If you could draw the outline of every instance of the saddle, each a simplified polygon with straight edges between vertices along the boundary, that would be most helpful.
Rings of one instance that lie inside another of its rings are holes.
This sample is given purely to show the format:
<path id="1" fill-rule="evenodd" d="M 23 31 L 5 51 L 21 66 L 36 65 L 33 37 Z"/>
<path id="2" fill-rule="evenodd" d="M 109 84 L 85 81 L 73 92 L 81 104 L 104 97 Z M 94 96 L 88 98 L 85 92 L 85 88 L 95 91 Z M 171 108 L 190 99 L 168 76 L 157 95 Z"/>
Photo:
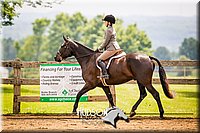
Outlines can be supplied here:
<path id="1" fill-rule="evenodd" d="M 109 67 L 113 59 L 116 59 L 124 56 L 127 54 L 122 50 L 118 52 L 106 60 L 105 59 L 106 69 L 109 69 Z M 101 68 L 97 65 L 99 64 L 96 64 L 97 68 L 101 70 Z"/>
<path id="2" fill-rule="evenodd" d="M 126 55 L 126 53 L 122 50 L 118 52 L 109 58 L 105 61 L 106 67 L 106 69 L 110 69 L 109 68 L 113 59 L 121 58 L 122 57 Z M 98 65 L 97 63 L 96 65 L 97 67 L 100 71 L 100 76 L 97 76 L 98 79 L 99 77 L 102 82 L 104 86 L 110 86 L 108 85 L 107 84 L 105 80 L 105 78 L 102 78 L 101 73 L 102 70 L 101 69 Z"/>

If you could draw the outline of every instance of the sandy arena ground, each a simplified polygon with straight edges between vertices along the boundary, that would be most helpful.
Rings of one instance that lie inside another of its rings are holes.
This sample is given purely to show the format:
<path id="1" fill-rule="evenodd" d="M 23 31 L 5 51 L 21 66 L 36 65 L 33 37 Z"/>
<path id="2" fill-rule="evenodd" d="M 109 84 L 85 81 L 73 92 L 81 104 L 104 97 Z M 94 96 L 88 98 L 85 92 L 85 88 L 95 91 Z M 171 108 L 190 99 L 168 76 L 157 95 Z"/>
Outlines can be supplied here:
<path id="1" fill-rule="evenodd" d="M 123 120 L 119 120 L 117 123 L 117 127 L 116 129 L 110 125 L 108 124 L 103 123 L 101 119 L 94 119 L 86 120 L 80 119 L 76 116 L 42 116 L 22 115 L 17 115 L 13 116 L 2 116 L 2 120 L 3 122 L 2 126 L 3 132 L 91 132 L 89 131 L 96 132 L 107 132 L 105 131 L 114 132 L 168 132 L 199 132 L 199 119 L 181 118 L 170 118 L 168 117 L 163 120 L 160 120 L 159 117 L 135 117 L 131 119 L 129 123 L 127 123 Z"/>

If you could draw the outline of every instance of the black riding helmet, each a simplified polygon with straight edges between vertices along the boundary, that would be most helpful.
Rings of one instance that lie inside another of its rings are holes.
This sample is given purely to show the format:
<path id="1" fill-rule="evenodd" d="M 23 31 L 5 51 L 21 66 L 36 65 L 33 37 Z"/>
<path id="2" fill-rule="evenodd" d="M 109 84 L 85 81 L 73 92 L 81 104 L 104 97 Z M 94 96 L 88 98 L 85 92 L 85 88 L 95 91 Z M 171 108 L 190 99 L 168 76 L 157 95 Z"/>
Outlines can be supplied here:
<path id="1" fill-rule="evenodd" d="M 101 20 L 110 22 L 114 24 L 115 24 L 115 17 L 112 15 L 107 15 Z"/>

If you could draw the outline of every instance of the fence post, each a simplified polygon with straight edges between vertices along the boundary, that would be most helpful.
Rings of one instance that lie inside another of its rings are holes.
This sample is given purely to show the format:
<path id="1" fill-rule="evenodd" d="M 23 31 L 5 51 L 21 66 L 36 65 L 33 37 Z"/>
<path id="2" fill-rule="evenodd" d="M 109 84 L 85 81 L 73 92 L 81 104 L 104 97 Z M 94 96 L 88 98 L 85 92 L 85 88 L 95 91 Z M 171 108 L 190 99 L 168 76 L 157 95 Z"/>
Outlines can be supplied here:
<path id="1" fill-rule="evenodd" d="M 111 94 L 112 94 L 113 100 L 113 101 L 116 107 L 116 94 L 115 87 L 116 86 L 112 85 L 110 86 L 109 86 Z M 109 102 L 109 107 L 111 107 L 110 103 Z"/>
<path id="2" fill-rule="evenodd" d="M 17 59 L 15 59 L 13 63 L 14 75 L 14 90 L 13 105 L 13 112 L 14 114 L 18 114 L 20 111 L 20 102 L 18 102 L 18 96 L 22 95 L 21 94 L 21 80 L 20 82 L 21 74 L 21 61 L 18 57 Z"/>

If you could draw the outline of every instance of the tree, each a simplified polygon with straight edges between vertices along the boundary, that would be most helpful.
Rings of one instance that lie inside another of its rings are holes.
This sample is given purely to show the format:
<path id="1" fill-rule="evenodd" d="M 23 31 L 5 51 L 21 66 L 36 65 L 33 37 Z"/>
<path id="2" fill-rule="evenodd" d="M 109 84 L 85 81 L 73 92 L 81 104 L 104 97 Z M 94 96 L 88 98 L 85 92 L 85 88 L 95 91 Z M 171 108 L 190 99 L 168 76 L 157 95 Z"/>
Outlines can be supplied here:
<path id="1" fill-rule="evenodd" d="M 13 25 L 13 23 L 14 17 L 18 17 L 19 14 L 16 12 L 16 8 L 18 7 L 22 7 L 23 1 L 21 0 L 17 0 L 13 1 L 9 0 L 4 0 L 4 1 L 2 0 L 1 3 L 1 15 L 3 20 L 2 21 L 2 25 L 5 26 Z"/>
<path id="2" fill-rule="evenodd" d="M 35 43 L 36 55 L 36 59 L 39 59 L 40 55 L 41 57 L 41 52 L 43 52 L 43 50 L 41 48 L 42 44 L 43 46 L 45 42 L 43 41 L 45 40 L 43 36 L 47 28 L 50 23 L 50 20 L 49 20 L 45 18 L 40 18 L 42 19 L 36 19 L 34 23 L 33 24 L 33 30 L 35 37 Z"/>
<path id="3" fill-rule="evenodd" d="M 179 67 L 177 67 L 178 70 L 182 70 L 183 71 L 178 71 L 177 76 L 187 76 L 192 75 L 192 68 L 190 67 L 183 66 L 182 69 Z M 184 55 L 181 55 L 179 58 L 180 61 L 186 61 L 191 60 Z"/>
<path id="4" fill-rule="evenodd" d="M 115 25 L 114 26 L 116 30 L 117 34 L 117 40 L 120 46 L 126 53 L 135 52 L 143 52 L 147 54 L 151 54 L 152 51 L 150 50 L 151 46 L 151 42 L 148 38 L 144 31 L 140 31 L 137 27 L 136 24 L 132 25 L 130 25 L 126 28 L 123 27 L 123 21 L 119 19 L 117 19 L 117 21 Z M 100 15 L 99 15 L 97 16 L 88 22 L 89 24 L 85 26 L 83 36 L 84 34 L 82 41 L 90 47 L 94 49 L 96 49 L 103 41 L 103 39 L 105 27 L 102 22 L 101 19 L 104 17 Z"/>
<path id="5" fill-rule="evenodd" d="M 62 36 L 65 35 L 70 37 L 75 40 L 80 41 L 82 37 L 84 32 L 83 31 L 83 27 L 84 29 L 86 22 L 87 24 L 87 19 L 80 13 L 76 13 L 71 16 L 69 14 L 65 13 L 62 13 L 57 15 L 55 20 L 53 22 L 50 28 L 49 27 L 48 38 L 49 39 L 48 46 L 47 45 L 48 49 L 47 51 L 50 53 L 51 57 L 50 56 L 49 60 L 52 60 L 59 47 L 63 41 Z"/>
<path id="6" fill-rule="evenodd" d="M 45 45 L 46 45 L 47 40 L 45 35 L 44 35 L 46 30 L 50 23 L 50 20 L 43 18 L 39 19 L 36 19 L 33 23 L 33 33 L 35 34 L 24 39 L 24 43 L 21 49 L 19 50 L 21 51 L 19 57 L 23 60 L 35 60 L 46 59 L 43 57 L 40 56 L 45 56 L 47 55 L 42 53 L 46 50 L 44 46 Z"/>
<path id="7" fill-rule="evenodd" d="M 74 40 L 77 40 L 95 50 L 103 41 L 105 27 L 102 21 L 103 15 L 98 15 L 90 20 L 87 20 L 80 12 L 70 15 L 66 13 L 62 13 L 58 14 L 54 20 L 53 19 L 50 25 L 50 21 L 44 18 L 35 20 L 33 24 L 33 35 L 28 37 L 24 39 L 24 42 L 19 53 L 20 57 L 24 60 L 33 60 L 46 61 L 52 60 L 63 41 L 62 36 L 64 35 L 68 36 Z M 147 54 L 151 54 L 152 51 L 150 50 L 151 46 L 151 42 L 148 38 L 144 31 L 139 30 L 136 25 L 130 25 L 126 28 L 123 27 L 123 21 L 117 18 L 118 22 L 114 25 L 117 32 L 117 40 L 122 49 L 127 53 L 132 52 L 144 52 Z"/>
<path id="8" fill-rule="evenodd" d="M 24 41 L 23 45 L 20 50 L 19 58 L 25 61 L 29 61 L 36 60 L 35 55 L 37 52 L 34 46 L 35 46 L 35 38 L 33 35 L 31 36 L 26 37 L 23 41 Z"/>
<path id="9" fill-rule="evenodd" d="M 49 7 L 52 8 L 52 5 L 55 4 L 59 4 L 63 1 L 61 0 L 52 0 L 48 1 L 36 0 L 33 1 L 29 0 L 1 0 L 1 12 L 2 22 L 2 26 L 10 26 L 14 24 L 13 22 L 14 18 L 19 16 L 19 13 L 16 12 L 17 8 L 22 8 L 23 3 L 24 4 L 28 4 L 26 5 L 36 8 L 39 6 L 45 7 Z"/>
<path id="10" fill-rule="evenodd" d="M 16 55 L 18 56 L 20 48 L 20 45 L 18 41 L 17 41 L 15 42 L 14 43 L 14 47 L 16 51 Z"/>
<path id="11" fill-rule="evenodd" d="M 173 52 L 170 52 L 171 56 L 171 60 L 177 60 L 179 57 L 179 53 L 175 51 L 171 51 Z"/>
<path id="12" fill-rule="evenodd" d="M 69 24 L 69 28 L 72 33 L 72 36 L 71 37 L 76 40 L 79 41 L 81 40 L 83 33 L 83 27 L 85 27 L 86 22 L 87 24 L 87 19 L 79 12 L 76 13 L 72 15 L 71 17 L 70 15 Z"/>
<path id="13" fill-rule="evenodd" d="M 155 56 L 160 59 L 163 60 L 171 60 L 171 57 L 170 52 L 166 47 L 160 46 L 162 47 L 158 47 L 154 53 L 154 57 Z"/>
<path id="14" fill-rule="evenodd" d="M 120 38 L 119 44 L 124 51 L 128 53 L 133 52 L 143 52 L 147 54 L 151 54 L 152 51 L 150 50 L 151 46 L 151 42 L 147 36 L 144 31 L 141 31 L 138 29 L 136 24 L 130 24 L 132 25 L 128 25 L 128 26 L 124 31 L 119 38 Z"/>
<path id="15" fill-rule="evenodd" d="M 16 50 L 14 46 L 14 40 L 10 39 L 12 38 L 5 39 L 5 37 L 2 41 L 3 51 L 2 49 L 3 55 L 3 59 L 6 60 L 11 60 L 16 58 Z"/>
<path id="16" fill-rule="evenodd" d="M 184 55 L 190 59 L 193 60 L 198 60 L 198 48 L 199 50 L 198 46 L 199 42 L 195 39 L 191 37 L 189 38 L 185 38 L 183 42 L 182 43 L 182 44 L 179 48 L 179 55 Z"/>
<path id="17" fill-rule="evenodd" d="M 42 19 L 37 19 L 32 23 L 33 27 L 33 29 L 34 35 L 38 36 L 42 36 L 45 32 L 47 28 L 50 23 L 50 20 L 49 20 L 45 18 L 40 18 Z"/>
<path id="18" fill-rule="evenodd" d="M 83 43 L 93 49 L 96 49 L 102 42 L 103 36 L 101 35 L 104 35 L 103 29 L 103 25 L 101 19 L 102 21 L 103 16 L 102 15 L 98 15 L 89 21 L 88 22 L 83 29 L 83 35 L 81 39 L 82 42 L 85 42 Z"/>

